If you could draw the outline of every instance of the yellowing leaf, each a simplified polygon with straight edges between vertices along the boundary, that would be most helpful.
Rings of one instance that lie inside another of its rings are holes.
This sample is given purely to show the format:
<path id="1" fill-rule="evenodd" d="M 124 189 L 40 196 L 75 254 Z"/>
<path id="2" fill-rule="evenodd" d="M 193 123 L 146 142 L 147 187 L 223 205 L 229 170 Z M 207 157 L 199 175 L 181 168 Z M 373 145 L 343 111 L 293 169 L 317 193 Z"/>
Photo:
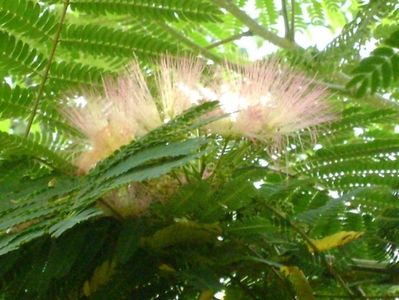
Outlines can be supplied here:
<path id="1" fill-rule="evenodd" d="M 199 298 L 199 300 L 212 300 L 213 298 L 214 292 L 211 290 L 206 290 L 202 292 Z"/>
<path id="2" fill-rule="evenodd" d="M 48 187 L 55 187 L 57 183 L 57 178 L 52 178 L 48 183 Z"/>
<path id="3" fill-rule="evenodd" d="M 296 292 L 297 299 L 300 300 L 313 300 L 315 299 L 313 293 L 313 291 L 309 283 L 304 274 L 298 267 L 294 266 L 284 266 L 280 268 L 280 270 L 287 278 L 290 281 Z"/>
<path id="4" fill-rule="evenodd" d="M 341 231 L 334 234 L 328 236 L 321 239 L 315 240 L 311 240 L 313 244 L 317 248 L 319 252 L 323 252 L 331 249 L 334 248 L 340 247 L 348 243 L 361 237 L 364 233 L 365 232 L 347 231 Z M 315 250 L 309 245 L 308 246 L 311 252 Z"/>
<path id="5" fill-rule="evenodd" d="M 160 250 L 169 247 L 182 244 L 189 245 L 197 245 L 217 242 L 217 236 L 221 234 L 221 227 L 217 224 L 201 224 L 190 221 L 180 221 L 176 223 L 155 232 L 152 236 L 141 238 L 140 242 L 142 246 L 151 248 L 155 250 Z"/>
<path id="6" fill-rule="evenodd" d="M 176 272 L 176 270 L 172 267 L 170 265 L 164 264 L 162 264 L 158 267 L 160 271 L 171 272 Z"/>
<path id="7" fill-rule="evenodd" d="M 113 274 L 115 267 L 116 266 L 114 262 L 106 261 L 105 262 L 96 268 L 91 279 L 86 281 L 85 282 L 83 286 L 83 292 L 86 297 L 90 296 L 97 291 L 98 288 L 108 282 L 111 277 Z"/>

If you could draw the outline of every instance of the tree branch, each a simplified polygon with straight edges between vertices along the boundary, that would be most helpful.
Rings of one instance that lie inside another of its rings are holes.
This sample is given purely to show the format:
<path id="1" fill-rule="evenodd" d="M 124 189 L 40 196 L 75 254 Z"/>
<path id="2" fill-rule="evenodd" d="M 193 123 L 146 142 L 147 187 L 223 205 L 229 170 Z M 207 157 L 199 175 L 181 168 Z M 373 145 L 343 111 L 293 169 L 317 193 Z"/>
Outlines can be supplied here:
<path id="1" fill-rule="evenodd" d="M 33 109 L 30 115 L 24 136 L 28 137 L 35 117 L 37 112 L 40 101 L 43 94 L 45 84 L 46 84 L 51 66 L 54 58 L 56 49 L 60 38 L 62 28 L 64 23 L 67 10 L 69 6 L 69 0 L 63 0 L 63 8 L 61 16 L 61 19 L 56 32 L 52 45 L 48 61 L 46 67 L 44 71 L 43 77 L 39 87 L 37 95 L 35 99 Z"/>
<path id="2" fill-rule="evenodd" d="M 238 7 L 230 0 L 211 0 L 216 4 L 222 7 L 238 19 L 245 25 L 246 25 L 253 34 L 263 38 L 268 41 L 277 46 L 284 49 L 292 51 L 293 50 L 305 50 L 297 44 L 295 42 L 285 38 L 281 38 L 272 32 L 268 31 L 267 29 L 260 25 L 248 15 Z M 382 105 L 391 107 L 399 110 L 399 103 L 392 101 L 381 96 L 377 94 L 366 98 L 368 102 L 376 106 L 380 106 Z M 345 79 L 345 84 L 348 80 L 348 76 L 341 73 L 337 74 L 339 79 Z M 292 0 L 291 4 L 293 7 L 292 19 L 296 18 L 295 17 L 294 12 L 294 0 Z M 346 88 L 343 86 L 341 87 L 344 89 Z"/>
<path id="3" fill-rule="evenodd" d="M 282 10 L 282 14 L 284 22 L 285 32 L 285 37 L 286 39 L 290 39 L 291 34 L 290 33 L 290 28 L 288 18 L 288 14 L 287 9 L 286 0 L 281 0 Z"/>
<path id="4" fill-rule="evenodd" d="M 267 203 L 263 203 L 265 207 L 271 211 L 277 216 L 289 224 L 290 227 L 295 231 L 305 240 L 315 253 L 319 253 L 319 249 L 317 247 L 313 242 L 311 238 L 309 238 L 305 232 L 299 227 L 293 223 L 281 212 L 272 206 Z"/>
<path id="5" fill-rule="evenodd" d="M 281 219 L 285 221 L 291 228 L 301 236 L 312 249 L 314 253 L 319 253 L 319 250 L 310 237 L 298 226 L 292 222 L 281 212 L 272 206 L 267 203 L 263 202 L 263 205 L 271 211 L 277 216 Z M 347 292 L 348 296 L 352 296 L 355 294 L 353 292 L 334 268 L 332 264 L 333 263 L 329 263 L 326 257 L 323 257 L 323 261 L 328 271 L 342 287 L 346 292 Z"/>
<path id="6" fill-rule="evenodd" d="M 211 44 L 204 48 L 207 49 L 211 49 L 227 43 L 237 40 L 241 39 L 243 37 L 247 36 L 251 36 L 253 35 L 251 31 L 247 31 L 237 34 L 233 35 L 225 39 L 223 39 L 214 43 Z"/>
<path id="7" fill-rule="evenodd" d="M 295 40 L 295 0 L 291 0 L 291 29 L 289 38 L 293 43 Z"/>
<path id="8" fill-rule="evenodd" d="M 260 25 L 243 11 L 238 7 L 230 0 L 211 0 L 216 4 L 222 7 L 238 19 L 249 28 L 252 33 L 261 37 L 275 45 L 285 49 L 293 50 L 298 49 L 302 49 L 297 44 L 293 43 L 287 39 L 278 36 L 272 32 Z"/>
<path id="9" fill-rule="evenodd" d="M 159 21 L 157 23 L 160 27 L 178 40 L 182 42 L 182 43 L 195 50 L 199 53 L 208 58 L 218 63 L 222 63 L 223 59 L 220 57 L 214 54 L 207 49 L 200 46 L 193 42 L 175 29 L 168 25 L 164 22 Z"/>

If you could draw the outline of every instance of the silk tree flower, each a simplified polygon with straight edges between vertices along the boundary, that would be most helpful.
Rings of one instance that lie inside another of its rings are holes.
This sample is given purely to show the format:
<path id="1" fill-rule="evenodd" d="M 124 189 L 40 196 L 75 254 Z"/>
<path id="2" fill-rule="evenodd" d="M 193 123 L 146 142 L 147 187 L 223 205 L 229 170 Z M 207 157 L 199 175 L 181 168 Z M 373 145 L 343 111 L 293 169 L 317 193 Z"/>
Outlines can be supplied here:
<path id="1" fill-rule="evenodd" d="M 84 107 L 75 107 L 64 110 L 64 113 L 70 123 L 85 135 L 89 143 L 88 149 L 79 156 L 75 162 L 81 173 L 86 173 L 99 161 L 105 158 L 122 146 L 129 143 L 133 140 L 146 134 L 163 123 L 153 98 L 149 90 L 143 74 L 138 64 L 134 62 L 130 66 L 127 73 L 116 80 L 106 80 L 104 83 L 104 95 L 97 94 L 92 92 L 85 96 L 87 102 Z"/>
<path id="2" fill-rule="evenodd" d="M 327 101 L 328 96 L 327 89 L 317 84 L 313 80 L 306 77 L 278 64 L 277 62 L 269 62 L 267 63 L 255 63 L 254 65 L 247 67 L 243 70 L 244 76 L 233 83 L 237 92 L 241 90 L 241 95 L 247 99 L 248 105 L 237 118 L 236 127 L 238 131 L 244 132 L 247 130 L 249 121 L 253 119 L 255 124 L 254 129 L 251 133 L 255 139 L 266 140 L 270 138 L 278 138 L 282 135 L 287 135 L 317 125 L 330 121 L 335 118 L 335 114 L 333 113 Z"/>
<path id="3" fill-rule="evenodd" d="M 227 64 L 214 72 L 213 78 L 208 85 L 197 84 L 193 89 L 188 83 L 181 91 L 195 103 L 205 100 L 219 100 L 221 107 L 220 113 L 228 114 L 229 117 L 213 123 L 208 127 L 211 132 L 238 137 L 246 137 L 254 141 L 258 140 L 274 147 L 280 144 L 284 137 L 309 128 L 332 120 L 336 117 L 327 101 L 329 95 L 326 88 L 319 85 L 313 80 L 281 64 L 275 60 L 264 62 L 257 62 L 241 67 L 232 67 Z"/>
<path id="4" fill-rule="evenodd" d="M 326 99 L 328 95 L 327 91 L 313 80 L 273 60 L 252 63 L 242 67 L 233 67 L 227 64 L 219 67 L 210 67 L 205 70 L 206 65 L 200 60 L 195 58 L 172 58 L 167 56 L 162 58 L 155 72 L 156 95 L 151 94 L 143 74 L 137 62 L 132 63 L 128 72 L 116 80 L 105 80 L 103 94 L 89 93 L 86 97 L 88 101 L 86 107 L 69 109 L 66 114 L 71 123 L 81 131 L 88 139 L 90 146 L 89 150 L 83 153 L 75 163 L 84 174 L 99 161 L 105 158 L 121 146 L 126 144 L 182 113 L 194 104 L 216 100 L 220 101 L 221 108 L 212 115 L 227 115 L 229 116 L 211 124 L 206 128 L 211 132 L 225 136 L 244 137 L 254 141 L 260 141 L 272 146 L 279 145 L 284 137 L 305 129 L 330 121 L 335 117 Z"/>
<path id="5" fill-rule="evenodd" d="M 182 58 L 176 59 L 165 55 L 160 61 L 156 74 L 156 83 L 158 90 L 158 97 L 162 108 L 162 112 L 166 120 L 171 119 L 182 113 L 194 104 L 198 104 L 203 99 L 201 93 L 198 91 L 202 88 L 203 74 L 205 64 L 198 59 L 192 57 L 190 58 Z"/>
<path id="6" fill-rule="evenodd" d="M 332 120 L 334 116 L 326 100 L 328 96 L 325 88 L 319 86 L 312 80 L 283 66 L 275 61 L 253 63 L 239 68 L 226 65 L 217 67 L 213 66 L 207 67 L 200 59 L 190 58 L 175 59 L 164 56 L 155 72 L 155 94 L 151 93 L 144 75 L 137 62 L 133 62 L 126 73 L 116 80 L 105 80 L 103 93 L 90 92 L 85 94 L 86 104 L 82 107 L 71 107 L 63 111 L 70 123 L 85 135 L 89 145 L 85 151 L 74 162 L 81 174 L 85 174 L 100 161 L 122 146 L 142 136 L 180 114 L 193 105 L 208 101 L 218 100 L 221 107 L 210 115 L 217 116 L 228 116 L 206 126 L 205 131 L 224 136 L 245 137 L 254 141 L 260 141 L 272 146 L 278 145 L 283 137 L 304 129 Z M 143 183 L 133 183 L 104 195 L 103 200 L 115 212 L 124 218 L 144 213 L 153 201 L 164 201 L 177 190 L 177 185 L 185 182 L 166 175 L 160 178 Z M 204 180 L 211 174 L 204 173 Z"/>

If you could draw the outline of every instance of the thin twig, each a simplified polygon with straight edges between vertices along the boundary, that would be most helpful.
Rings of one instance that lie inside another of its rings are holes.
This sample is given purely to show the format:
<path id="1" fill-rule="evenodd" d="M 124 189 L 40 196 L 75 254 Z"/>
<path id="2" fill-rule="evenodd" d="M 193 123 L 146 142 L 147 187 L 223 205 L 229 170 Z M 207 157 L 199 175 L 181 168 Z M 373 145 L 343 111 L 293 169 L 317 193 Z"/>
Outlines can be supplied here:
<path id="1" fill-rule="evenodd" d="M 217 63 L 222 63 L 223 59 L 209 51 L 209 50 L 198 45 L 186 37 L 175 29 L 168 25 L 164 22 L 159 21 L 157 23 L 160 27 L 178 40 L 180 41 L 204 56 L 212 60 Z"/>
<path id="2" fill-rule="evenodd" d="M 282 10 L 282 14 L 284 22 L 285 33 L 285 37 L 286 39 L 290 39 L 291 34 L 290 33 L 290 28 L 288 18 L 288 14 L 287 9 L 286 0 L 281 0 Z"/>
<path id="3" fill-rule="evenodd" d="M 267 168 L 268 169 L 273 171 L 276 172 L 283 174 L 288 177 L 291 178 L 295 178 L 297 175 L 298 174 L 294 172 L 287 169 L 288 168 L 284 169 L 274 165 L 268 165 Z"/>
<path id="4" fill-rule="evenodd" d="M 99 202 L 101 206 L 102 205 L 111 212 L 118 221 L 122 222 L 124 221 L 124 217 L 118 212 L 102 198 L 101 198 L 97 200 L 98 204 Z"/>
<path id="5" fill-rule="evenodd" d="M 291 0 L 291 29 L 289 39 L 293 42 L 295 42 L 295 0 Z"/>
<path id="6" fill-rule="evenodd" d="M 183 183 L 179 177 L 179 175 L 178 177 L 175 171 L 171 171 L 171 173 L 170 173 L 172 177 L 176 179 L 180 185 L 183 185 Z"/>
<path id="7" fill-rule="evenodd" d="M 299 227 L 295 224 L 290 221 L 284 214 L 272 206 L 267 203 L 263 203 L 263 205 L 271 211 L 281 219 L 288 223 L 288 225 L 302 237 L 308 244 L 312 249 L 314 253 L 319 253 L 319 249 L 317 247 L 313 242 L 311 238 L 309 238 L 305 232 Z"/>
<path id="8" fill-rule="evenodd" d="M 220 40 L 205 47 L 205 49 L 211 49 L 227 43 L 237 40 L 241 39 L 243 37 L 247 36 L 251 36 L 253 35 L 251 31 L 250 30 L 237 34 L 233 35 L 227 38 Z"/>
<path id="9" fill-rule="evenodd" d="M 298 226 L 290 221 L 283 213 L 266 203 L 263 203 L 263 205 L 273 212 L 276 215 L 281 219 L 285 221 L 288 225 L 302 237 L 312 249 L 314 253 L 319 253 L 319 250 L 310 237 Z M 343 288 L 347 293 L 349 296 L 353 296 L 354 294 L 353 292 L 348 286 L 342 278 L 336 271 L 330 263 L 329 264 L 325 256 L 323 261 L 327 268 L 329 272 Z"/>
<path id="10" fill-rule="evenodd" d="M 286 288 L 288 289 L 288 290 L 294 299 L 296 297 L 295 296 L 292 292 L 292 286 L 288 285 L 287 282 L 282 276 L 281 272 L 279 270 L 285 265 L 276 262 L 272 262 L 262 258 L 262 257 L 253 247 L 249 247 L 247 248 L 257 256 L 255 257 L 251 257 L 250 260 L 252 261 L 259 262 L 266 265 L 271 271 L 282 285 Z"/>
<path id="11" fill-rule="evenodd" d="M 335 269 L 328 261 L 324 256 L 323 260 L 328 269 L 328 271 L 341 286 L 345 290 L 348 295 L 348 296 L 352 297 L 355 296 L 354 292 L 353 292 L 340 275 Z M 358 298 L 364 298 L 362 297 L 364 296 L 360 297 Z"/>
<path id="12" fill-rule="evenodd" d="M 52 45 L 48 61 L 46 67 L 44 71 L 43 77 L 39 87 L 38 92 L 36 96 L 32 112 L 28 120 L 28 122 L 24 136 L 28 137 L 35 117 L 37 112 L 40 101 L 43 94 L 44 88 L 48 78 L 50 69 L 55 55 L 55 53 L 60 37 L 66 14 L 67 10 L 69 6 L 69 0 L 63 0 L 63 10 L 61 16 L 60 22 L 57 29 Z"/>

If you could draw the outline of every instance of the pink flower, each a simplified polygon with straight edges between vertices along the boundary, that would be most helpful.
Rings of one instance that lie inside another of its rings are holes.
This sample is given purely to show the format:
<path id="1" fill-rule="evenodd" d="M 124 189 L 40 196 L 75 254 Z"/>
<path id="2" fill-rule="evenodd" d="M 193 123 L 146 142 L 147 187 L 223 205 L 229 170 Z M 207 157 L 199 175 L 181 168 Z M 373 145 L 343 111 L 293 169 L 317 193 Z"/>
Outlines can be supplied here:
<path id="1" fill-rule="evenodd" d="M 319 85 L 313 80 L 281 64 L 275 60 L 270 60 L 266 62 L 256 62 L 243 67 L 233 67 L 227 64 L 221 67 L 210 69 L 206 77 L 204 73 L 205 65 L 195 58 L 175 59 L 167 58 L 162 59 L 157 75 L 157 84 L 160 101 L 165 117 L 169 119 L 178 115 L 191 106 L 206 101 L 220 100 L 221 108 L 217 114 L 229 114 L 229 117 L 213 123 L 207 127 L 211 132 L 229 136 L 244 137 L 275 145 L 280 144 L 282 139 L 286 136 L 332 120 L 336 117 L 327 101 L 328 95 L 326 88 Z"/>
<path id="2" fill-rule="evenodd" d="M 153 98 L 148 88 L 142 72 L 138 64 L 134 62 L 131 65 L 127 73 L 116 80 L 106 80 L 104 83 L 104 95 L 92 92 L 85 96 L 87 102 L 84 107 L 76 107 L 65 110 L 64 113 L 72 125 L 73 125 L 85 135 L 89 143 L 88 150 L 84 152 L 76 159 L 75 163 L 78 167 L 81 173 L 86 173 L 99 161 L 105 158 L 120 147 L 145 134 L 159 126 L 163 123 Z"/>
<path id="3" fill-rule="evenodd" d="M 160 63 L 156 73 L 156 82 L 158 90 L 159 101 L 161 105 L 164 116 L 166 120 L 172 119 L 186 110 L 194 104 L 198 104 L 202 97 L 199 91 L 201 87 L 202 75 L 205 66 L 203 62 L 196 58 L 181 58 L 177 59 L 169 56 L 165 56 L 160 61 Z"/>
<path id="4" fill-rule="evenodd" d="M 105 80 L 103 93 L 93 92 L 85 93 L 85 105 L 81 107 L 71 107 L 63 111 L 69 122 L 84 134 L 88 142 L 87 149 L 74 161 L 80 173 L 85 174 L 100 161 L 122 146 L 142 136 L 171 119 L 182 113 L 193 105 L 206 101 L 220 100 L 220 109 L 209 114 L 213 116 L 227 116 L 207 126 L 205 130 L 222 136 L 245 137 L 253 141 L 261 141 L 272 147 L 278 147 L 285 136 L 332 120 L 335 116 L 327 102 L 328 94 L 325 88 L 320 86 L 310 79 L 272 60 L 268 62 L 259 62 L 238 68 L 227 65 L 219 67 L 208 67 L 205 73 L 205 64 L 198 59 L 192 58 L 175 59 L 164 56 L 155 72 L 155 93 L 151 94 L 143 73 L 136 62 L 132 63 L 127 73 L 116 80 Z M 166 175 L 160 178 L 142 183 L 133 183 L 104 195 L 103 200 L 108 207 L 122 217 L 136 216 L 145 212 L 153 201 L 165 201 L 176 191 L 178 182 L 184 185 L 184 180 L 172 178 Z M 207 168 L 203 173 L 203 179 L 209 178 L 215 170 Z"/>
<path id="5" fill-rule="evenodd" d="M 327 101 L 328 95 L 326 88 L 320 86 L 310 79 L 276 62 L 272 60 L 267 62 L 257 62 L 241 68 L 234 68 L 227 65 L 224 69 L 224 73 L 216 74 L 218 78 L 212 89 L 221 103 L 223 111 L 230 114 L 228 122 L 222 121 L 210 125 L 212 131 L 235 136 L 243 136 L 253 140 L 258 140 L 268 143 L 279 143 L 282 137 L 289 135 L 304 129 L 330 121 L 336 117 Z"/>
<path id="6" fill-rule="evenodd" d="M 253 63 L 239 68 L 228 66 L 207 68 L 205 73 L 205 64 L 197 58 L 177 58 L 163 57 L 155 73 L 156 92 L 153 96 L 150 92 L 147 83 L 138 63 L 132 62 L 129 71 L 117 80 L 106 80 L 104 84 L 104 94 L 90 93 L 86 96 L 88 104 L 82 108 L 70 108 L 65 114 L 73 125 L 79 129 L 88 139 L 90 148 L 74 162 L 84 174 L 99 161 L 105 158 L 121 146 L 143 135 L 180 114 L 193 105 L 206 101 L 220 100 L 221 109 L 212 115 L 228 114 L 228 117 L 213 123 L 206 128 L 210 131 L 222 135 L 245 137 L 274 145 L 280 144 L 283 137 L 331 120 L 335 117 L 325 99 L 329 97 L 326 89 L 303 75 L 283 66 L 275 60 Z"/>

